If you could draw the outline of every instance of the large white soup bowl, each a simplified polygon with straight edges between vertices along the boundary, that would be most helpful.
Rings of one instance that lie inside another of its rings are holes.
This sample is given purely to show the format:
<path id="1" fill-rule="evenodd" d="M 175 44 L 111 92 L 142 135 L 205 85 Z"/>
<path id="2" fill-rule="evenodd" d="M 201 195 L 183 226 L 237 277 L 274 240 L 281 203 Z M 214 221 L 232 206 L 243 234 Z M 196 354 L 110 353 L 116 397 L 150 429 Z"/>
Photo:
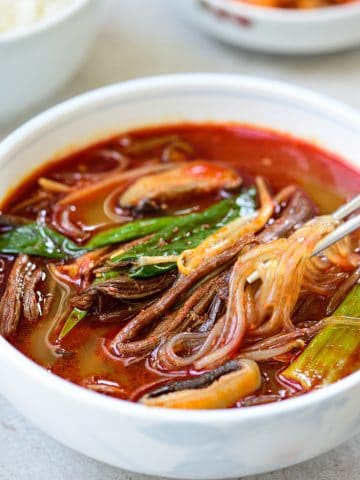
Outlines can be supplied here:
<path id="1" fill-rule="evenodd" d="M 304 461 L 336 446 L 360 430 L 360 372 L 321 390 L 278 403 L 247 408 L 215 411 L 181 411 L 151 408 L 107 397 L 86 390 L 49 373 L 25 357 L 0 337 L 0 391 L 24 415 L 41 429 L 64 444 L 95 459 L 130 470 L 171 477 L 204 479 L 234 477 L 269 471 Z M 360 138 L 360 117 L 356 112 L 331 100 L 292 86 L 254 78 L 206 74 L 202 75 L 182 75 L 136 80 L 104 88 L 81 96 L 55 107 L 25 124 L 0 145 L 0 199 L 31 171 L 62 151 L 73 150 L 110 135 L 137 127 L 178 122 L 240 122 L 268 127 L 311 140 L 342 156 L 349 162 L 359 166 Z"/>

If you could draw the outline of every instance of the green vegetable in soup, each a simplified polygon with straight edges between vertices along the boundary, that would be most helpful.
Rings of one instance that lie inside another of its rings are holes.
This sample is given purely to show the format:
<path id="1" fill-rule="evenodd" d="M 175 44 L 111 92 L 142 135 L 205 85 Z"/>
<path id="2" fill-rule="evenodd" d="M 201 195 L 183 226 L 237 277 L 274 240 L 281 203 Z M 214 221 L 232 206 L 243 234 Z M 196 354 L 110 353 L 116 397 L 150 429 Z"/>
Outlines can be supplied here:
<path id="1" fill-rule="evenodd" d="M 65 260 L 85 253 L 86 249 L 77 245 L 73 242 L 64 236 L 41 223 L 32 222 L 25 225 L 18 226 L 7 232 L 0 234 L 0 252 L 7 253 L 21 253 L 48 258 Z"/>
<path id="2" fill-rule="evenodd" d="M 24 225 L 19 225 L 4 233 L 0 234 L 0 252 L 7 253 L 22 253 L 55 259 L 69 259 L 81 255 L 87 251 L 116 243 L 121 243 L 154 233 L 167 226 L 179 218 L 175 216 L 168 216 L 157 218 L 139 220 L 123 225 L 106 230 L 95 235 L 88 243 L 83 246 L 79 246 L 61 234 L 48 227 L 41 223 L 31 222 Z"/>
<path id="3" fill-rule="evenodd" d="M 152 234 L 157 234 L 154 238 L 143 244 L 143 248 L 130 250 L 133 259 L 150 251 L 158 255 L 165 255 L 179 253 L 185 249 L 195 246 L 215 229 L 233 219 L 240 211 L 253 210 L 255 205 L 252 190 L 250 190 L 236 199 L 230 199 L 219 202 L 203 212 L 181 216 L 169 216 L 147 219 L 136 220 L 120 226 L 111 228 L 95 235 L 84 246 L 80 246 L 66 237 L 42 223 L 34 222 L 18 225 L 0 235 L 0 253 L 21 253 L 61 260 L 67 260 L 83 254 L 87 251 L 112 244 L 124 242 Z M 133 270 L 133 276 L 150 276 L 161 273 L 170 267 L 163 265 L 162 267 L 154 266 Z M 113 259 L 114 264 L 131 257 L 121 255 Z M 159 248 L 158 243 L 160 239 L 168 244 Z"/>
<path id="4" fill-rule="evenodd" d="M 308 389 L 327 384 L 333 383 L 360 368 L 360 285 L 356 285 L 333 314 L 334 317 L 342 317 L 340 318 L 334 318 L 334 322 L 323 328 L 312 340 L 300 355 L 293 361 L 291 365 L 284 370 L 281 375 L 286 380 L 300 384 L 303 388 Z"/>
<path id="5" fill-rule="evenodd" d="M 132 261 L 143 256 L 167 256 L 181 253 L 185 249 L 192 248 L 213 232 L 238 216 L 250 216 L 256 209 L 256 188 L 251 188 L 237 197 L 224 200 L 213 205 L 202 212 L 176 217 L 164 217 L 168 223 L 148 241 L 127 251 L 112 259 L 112 263 L 117 264 Z M 171 262 L 167 264 L 149 265 L 138 267 L 131 267 L 130 276 L 142 278 L 154 276 L 175 268 L 175 264 Z M 66 320 L 60 335 L 60 339 L 65 336 L 86 316 L 87 312 L 75 308 Z M 112 270 L 103 274 L 97 281 L 102 281 L 120 274 L 118 270 Z M 132 224 L 128 224 L 130 228 Z"/>
<path id="6" fill-rule="evenodd" d="M 202 212 L 187 215 L 178 217 L 175 221 L 166 226 L 157 233 L 149 240 L 111 259 L 111 263 L 117 264 L 122 263 L 130 263 L 134 264 L 130 271 L 131 276 L 139 278 L 149 277 L 163 273 L 175 267 L 173 262 L 150 265 L 140 266 L 136 265 L 137 261 L 143 257 L 165 257 L 164 260 L 168 257 L 182 253 L 184 250 L 191 249 L 197 246 L 208 236 L 240 215 L 241 216 L 248 216 L 255 212 L 256 205 L 255 198 L 256 190 L 252 188 L 246 191 L 236 198 L 227 199 L 217 203 Z"/>
<path id="7" fill-rule="evenodd" d="M 164 228 L 176 222 L 179 217 L 175 216 L 167 216 L 163 217 L 137 220 L 117 227 L 108 229 L 93 236 L 91 240 L 86 244 L 86 248 L 92 249 L 116 243 L 120 243 L 133 240 L 137 238 L 155 233 Z"/>
<path id="8" fill-rule="evenodd" d="M 74 308 L 69 316 L 66 321 L 59 335 L 59 339 L 61 340 L 63 338 L 87 315 L 87 311 L 82 310 L 77 308 Z"/>

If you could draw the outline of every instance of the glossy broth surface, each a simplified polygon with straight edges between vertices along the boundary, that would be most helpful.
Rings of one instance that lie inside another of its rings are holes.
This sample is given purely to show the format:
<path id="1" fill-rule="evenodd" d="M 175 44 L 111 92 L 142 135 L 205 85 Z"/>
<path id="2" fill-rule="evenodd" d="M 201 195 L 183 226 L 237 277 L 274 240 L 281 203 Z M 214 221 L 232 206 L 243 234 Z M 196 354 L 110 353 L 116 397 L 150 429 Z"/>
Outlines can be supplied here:
<path id="1" fill-rule="evenodd" d="M 236 125 L 189 125 L 185 124 L 131 132 L 105 141 L 75 153 L 54 163 L 47 164 L 24 182 L 3 202 L 1 209 L 2 213 L 13 213 L 35 220 L 41 211 L 48 222 L 54 222 L 54 203 L 46 200 L 36 208 L 27 208 L 26 199 L 36 194 L 38 189 L 37 180 L 41 176 L 72 185 L 79 175 L 101 173 L 114 168 L 114 160 L 103 152 L 115 150 L 122 153 L 129 142 L 140 139 L 151 139 L 161 136 L 177 136 L 193 147 L 189 158 L 207 160 L 234 167 L 241 174 L 245 185 L 253 185 L 255 176 L 262 175 L 275 193 L 289 184 L 297 184 L 306 191 L 318 208 L 319 213 L 329 213 L 360 190 L 360 174 L 355 168 L 345 163 L 334 155 L 311 144 L 271 131 Z M 122 387 L 116 391 L 119 398 L 134 400 L 153 386 L 169 380 L 169 376 L 152 369 L 146 359 L 119 358 L 111 357 L 104 347 L 105 340 L 113 337 L 119 329 L 119 325 L 99 323 L 96 316 L 81 322 L 60 344 L 54 345 L 52 329 L 56 321 L 56 309 L 61 298 L 56 298 L 49 316 L 35 325 L 22 320 L 17 332 L 10 340 L 13 345 L 27 356 L 50 371 L 80 385 L 90 377 L 105 385 L 115 383 Z M 89 201 L 74 203 L 70 217 L 85 233 L 82 242 L 90 238 L 92 234 L 109 226 L 110 222 L 102 210 L 103 199 L 111 192 L 106 190 Z M 284 366 L 284 362 L 274 362 L 262 366 L 263 385 L 259 394 L 278 394 L 282 399 L 294 394 L 293 390 L 279 381 L 277 374 Z M 174 205 L 171 213 L 201 210 L 220 198 L 218 193 L 204 198 L 186 198 Z M 143 153 L 127 154 L 130 159 L 130 168 L 147 164 L 163 154 L 163 150 L 155 147 Z M 9 270 L 14 258 L 12 255 L 0 255 L 0 294 L 4 288 Z M 291 362 L 291 354 L 286 360 Z M 53 227 L 58 228 L 56 221 Z"/>

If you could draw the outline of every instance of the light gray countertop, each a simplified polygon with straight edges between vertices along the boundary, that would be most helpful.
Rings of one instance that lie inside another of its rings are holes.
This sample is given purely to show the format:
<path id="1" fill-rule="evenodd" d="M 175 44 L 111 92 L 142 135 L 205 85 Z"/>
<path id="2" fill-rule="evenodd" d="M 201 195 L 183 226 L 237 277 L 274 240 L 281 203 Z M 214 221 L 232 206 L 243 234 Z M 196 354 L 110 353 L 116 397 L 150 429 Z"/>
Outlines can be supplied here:
<path id="1" fill-rule="evenodd" d="M 0 130 L 0 138 L 38 111 L 79 93 L 107 84 L 135 77 L 168 73 L 196 71 L 214 71 L 255 75 L 284 80 L 322 92 L 360 109 L 360 49 L 331 55 L 304 58 L 270 56 L 238 50 L 221 44 L 205 35 L 179 16 L 173 7 L 174 3 L 184 0 L 100 0 L 105 4 L 104 27 L 93 51 L 82 69 L 69 85 L 52 98 L 14 124 Z M 140 480 L 147 477 L 126 472 L 107 466 L 87 458 L 62 446 L 39 431 L 17 413 L 4 399 L 0 397 L 0 479 L 33 480 L 67 480 L 71 479 L 102 480 Z M 254 477 L 248 480 L 360 480 L 360 436 L 334 450 L 311 461 L 281 471 Z"/>

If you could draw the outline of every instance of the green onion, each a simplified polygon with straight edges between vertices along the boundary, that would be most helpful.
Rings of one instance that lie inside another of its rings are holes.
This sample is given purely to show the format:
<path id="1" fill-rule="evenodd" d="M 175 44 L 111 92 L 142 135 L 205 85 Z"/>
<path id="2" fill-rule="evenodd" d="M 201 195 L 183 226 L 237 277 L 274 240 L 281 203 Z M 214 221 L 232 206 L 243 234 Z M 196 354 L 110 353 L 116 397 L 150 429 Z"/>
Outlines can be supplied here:
<path id="1" fill-rule="evenodd" d="M 333 383 L 360 368 L 360 319 L 356 320 L 360 315 L 360 285 L 356 285 L 350 292 L 333 314 L 334 317 L 344 317 L 337 319 L 334 318 L 334 322 L 323 328 L 312 340 L 300 355 L 280 375 L 288 382 L 299 384 L 303 389 L 311 389 L 315 387 Z"/>
<path id="2" fill-rule="evenodd" d="M 180 216 L 169 216 L 147 219 L 141 219 L 103 231 L 93 236 L 91 240 L 83 246 L 78 245 L 61 234 L 41 223 L 33 222 L 23 225 L 19 225 L 4 233 L 0 234 L 0 253 L 21 253 L 59 260 L 68 260 L 100 247 L 125 242 L 152 234 L 159 234 L 152 240 L 143 244 L 147 250 L 157 248 L 157 243 L 160 238 L 172 244 L 174 253 L 180 252 L 197 244 L 213 230 L 208 230 L 207 223 L 212 224 L 212 228 L 218 228 L 220 222 L 226 223 L 241 212 L 253 211 L 255 207 L 254 195 L 256 190 L 251 189 L 235 199 L 229 199 L 218 203 L 203 212 Z M 156 266 L 142 267 L 133 271 L 133 275 L 142 277 L 155 275 L 174 267 L 163 266 Z M 158 249 L 158 255 L 166 255 L 167 248 Z M 136 250 L 130 250 L 135 256 L 141 253 Z M 191 229 L 193 229 L 193 235 L 188 236 Z M 113 260 L 116 264 L 121 256 Z M 177 234 L 178 229 L 182 231 Z"/>
<path id="3" fill-rule="evenodd" d="M 63 339 L 83 318 L 87 315 L 87 311 L 76 308 L 74 308 L 71 313 L 68 317 L 59 335 L 59 340 Z"/>
<path id="4" fill-rule="evenodd" d="M 7 232 L 0 234 L 0 252 L 7 253 L 24 253 L 32 255 L 61 260 L 69 259 L 83 254 L 91 250 L 104 246 L 116 243 L 121 243 L 157 232 L 177 221 L 179 217 L 173 216 L 163 217 L 133 221 L 127 224 L 112 228 L 97 234 L 88 242 L 83 246 L 79 246 L 64 236 L 48 227 L 40 223 L 32 222 L 25 225 L 20 225 Z"/>
<path id="5" fill-rule="evenodd" d="M 163 217 L 137 220 L 123 225 L 106 230 L 95 235 L 92 238 L 85 246 L 87 249 L 92 249 L 116 243 L 120 243 L 132 240 L 137 238 L 155 233 L 177 221 L 179 217 L 175 216 L 167 216 Z"/>
<path id="6" fill-rule="evenodd" d="M 227 199 L 217 203 L 202 212 L 181 216 L 159 231 L 149 240 L 111 259 L 114 264 L 131 262 L 135 264 L 130 270 L 131 277 L 143 278 L 161 274 L 175 267 L 175 263 L 169 262 L 167 265 L 163 263 L 156 265 L 137 266 L 135 261 L 143 256 L 164 256 L 162 257 L 178 255 L 185 250 L 194 248 L 200 244 L 205 238 L 223 226 L 239 216 L 248 216 L 254 213 L 256 205 L 255 200 L 256 189 L 249 189 L 236 198 Z"/>

